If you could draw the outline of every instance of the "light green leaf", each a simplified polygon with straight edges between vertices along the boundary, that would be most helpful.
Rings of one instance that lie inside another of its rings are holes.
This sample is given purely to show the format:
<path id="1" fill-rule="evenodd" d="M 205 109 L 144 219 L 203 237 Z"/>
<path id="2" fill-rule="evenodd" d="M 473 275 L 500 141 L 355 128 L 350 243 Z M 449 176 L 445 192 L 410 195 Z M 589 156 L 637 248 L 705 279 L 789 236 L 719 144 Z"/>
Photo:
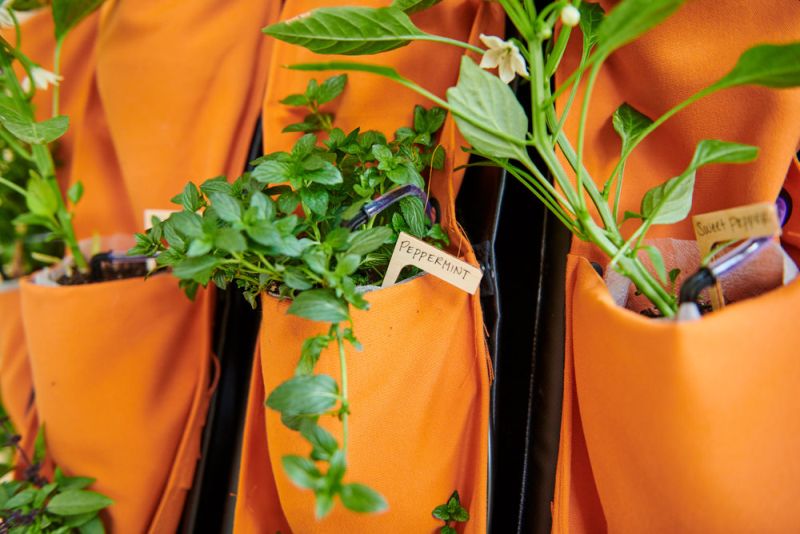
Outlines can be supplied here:
<path id="1" fill-rule="evenodd" d="M 425 210 L 422 201 L 416 197 L 406 197 L 400 200 L 400 206 L 402 215 L 409 227 L 411 234 L 422 239 L 425 235 Z"/>
<path id="2" fill-rule="evenodd" d="M 3 125 L 17 138 L 27 143 L 36 144 L 45 144 L 54 141 L 63 135 L 67 130 L 69 126 L 69 119 L 65 116 L 58 116 L 39 122 L 17 122 L 9 120 L 3 122 Z"/>
<path id="3" fill-rule="evenodd" d="M 695 180 L 695 173 L 694 171 L 670 179 L 666 182 L 651 189 L 644 195 L 641 205 L 641 213 L 644 219 L 650 220 L 650 224 L 671 224 L 683 220 L 689 213 L 691 208 L 693 191 Z"/>
<path id="4" fill-rule="evenodd" d="M 609 13 L 605 17 L 597 29 L 598 55 L 605 56 L 624 45 L 634 40 L 641 35 L 658 25 L 670 16 L 683 4 L 685 0 L 623 0 Z"/>
<path id="5" fill-rule="evenodd" d="M 343 91 L 347 82 L 347 74 L 340 74 L 327 79 L 318 87 L 316 96 L 317 102 L 320 105 L 331 101 L 340 95 Z"/>
<path id="6" fill-rule="evenodd" d="M 343 179 L 339 169 L 329 162 L 325 161 L 316 168 L 304 171 L 302 178 L 311 182 L 326 185 L 334 185 L 342 183 Z"/>
<path id="7" fill-rule="evenodd" d="M 698 145 L 695 151 L 689 170 L 694 170 L 705 165 L 717 163 L 745 163 L 750 162 L 756 159 L 758 155 L 759 149 L 754 146 L 722 141 L 716 140 L 703 140 Z"/>
<path id="8" fill-rule="evenodd" d="M 447 90 L 447 98 L 460 131 L 476 151 L 498 158 L 517 158 L 524 157 L 524 146 L 528 120 L 526 114 L 511 88 L 497 77 L 485 70 L 480 68 L 467 56 L 462 56 L 460 74 L 457 85 Z"/>
<path id="9" fill-rule="evenodd" d="M 759 85 L 774 88 L 786 88 L 800 86 L 800 42 L 783 45 L 760 45 L 749 49 L 742 54 L 733 69 L 712 86 L 719 89 L 743 85 Z"/>
<path id="10" fill-rule="evenodd" d="M 393 233 L 390 227 L 380 226 L 375 227 L 355 232 L 350 235 L 350 245 L 347 250 L 347 254 L 352 254 L 362 256 L 374 251 L 389 240 Z"/>
<path id="11" fill-rule="evenodd" d="M 291 166 L 285 162 L 273 160 L 269 160 L 259 164 L 251 173 L 252 177 L 257 181 L 264 184 L 283 183 L 288 182 L 291 176 Z"/>
<path id="12" fill-rule="evenodd" d="M 55 36 L 57 41 L 63 39 L 66 34 L 82 20 L 99 7 L 103 2 L 103 0 L 52 0 L 52 11 L 55 28 Z"/>
<path id="13" fill-rule="evenodd" d="M 395 49 L 408 44 L 411 40 L 426 35 L 414 25 L 405 13 L 398 8 L 338 7 L 317 9 L 284 22 L 280 22 L 267 27 L 263 30 L 266 34 L 286 42 L 302 46 L 316 53 L 327 54 L 360 55 L 370 55 Z"/>
<path id="14" fill-rule="evenodd" d="M 294 455 L 282 456 L 282 464 L 287 475 L 292 481 L 296 485 L 302 488 L 310 489 L 314 489 L 318 486 L 322 476 L 314 462 L 307 458 Z"/>
<path id="15" fill-rule="evenodd" d="M 267 398 L 266 406 L 282 413 L 294 416 L 306 416 L 321 415 L 335 406 L 338 399 L 338 387 L 334 379 L 327 375 L 302 375 L 293 377 L 279 385 Z"/>
<path id="16" fill-rule="evenodd" d="M 82 182 L 78 181 L 69 188 L 67 192 L 67 197 L 72 204 L 74 205 L 78 203 L 82 197 L 84 192 L 84 188 Z"/>
<path id="17" fill-rule="evenodd" d="M 626 153 L 630 147 L 634 146 L 643 132 L 654 122 L 652 120 L 628 104 L 624 102 L 615 112 L 612 120 L 614 129 L 619 135 L 622 141 L 622 154 Z"/>
<path id="18" fill-rule="evenodd" d="M 44 217 L 49 217 L 54 215 L 58 209 L 58 197 L 56 192 L 48 181 L 36 175 L 32 175 L 28 182 L 26 200 L 26 204 L 31 213 Z"/>
<path id="19" fill-rule="evenodd" d="M 303 292 L 297 296 L 292 304 L 288 309 L 288 313 L 302 317 L 311 320 L 335 323 L 347 320 L 349 316 L 347 304 L 336 297 L 332 290 L 326 289 L 316 289 Z"/>
<path id="20" fill-rule="evenodd" d="M 667 273 L 663 257 L 659 249 L 654 246 L 647 246 L 645 249 L 660 280 L 665 284 L 667 283 Z"/>
<path id="21" fill-rule="evenodd" d="M 47 511 L 56 515 L 67 516 L 83 514 L 98 511 L 113 504 L 113 500 L 101 494 L 89 491 L 81 490 L 70 490 L 53 497 L 46 507 Z"/>
<path id="22" fill-rule="evenodd" d="M 213 192 L 209 194 L 209 198 L 214 209 L 222 220 L 228 222 L 237 222 L 241 220 L 241 215 L 242 213 L 240 203 L 232 197 L 226 194 Z"/>
<path id="23" fill-rule="evenodd" d="M 390 6 L 401 10 L 408 14 L 411 14 L 431 8 L 441 2 L 441 0 L 394 0 Z"/>
<path id="24" fill-rule="evenodd" d="M 345 484 L 342 488 L 340 496 L 345 507 L 353 511 L 361 513 L 376 513 L 384 511 L 389 507 L 384 497 L 372 489 L 362 484 L 353 484 Z"/>
<path id="25" fill-rule="evenodd" d="M 598 3 L 588 2 L 582 2 L 579 7 L 580 15 L 580 27 L 586 41 L 590 45 L 596 44 L 598 37 L 598 29 L 603 20 L 605 15 L 605 11 Z"/>

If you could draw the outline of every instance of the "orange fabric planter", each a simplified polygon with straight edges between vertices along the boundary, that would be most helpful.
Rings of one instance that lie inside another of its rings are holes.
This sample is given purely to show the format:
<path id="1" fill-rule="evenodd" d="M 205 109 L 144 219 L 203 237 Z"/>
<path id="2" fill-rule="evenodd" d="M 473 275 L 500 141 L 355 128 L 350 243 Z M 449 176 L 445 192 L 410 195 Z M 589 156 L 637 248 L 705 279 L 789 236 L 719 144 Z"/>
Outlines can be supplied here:
<path id="1" fill-rule="evenodd" d="M 20 292 L 18 286 L 8 283 L 0 284 L 0 342 L 0 392 L 3 404 L 15 429 L 23 438 L 23 445 L 32 443 L 37 427 L 35 411 L 33 405 L 33 388 L 30 368 L 28 362 L 22 322 L 20 302 Z"/>
<path id="2" fill-rule="evenodd" d="M 792 503 L 800 493 L 797 481 L 800 465 L 795 459 L 800 433 L 793 415 L 800 401 L 795 392 L 799 370 L 792 323 L 800 298 L 798 282 L 735 304 L 690 324 L 649 320 L 616 306 L 586 259 L 606 264 L 609 259 L 585 243 L 574 241 L 567 271 L 565 382 L 561 433 L 553 512 L 553 532 L 786 532 L 796 530 L 800 517 Z M 790 0 L 747 2 L 699 0 L 687 3 L 666 23 L 612 55 L 598 78 L 587 129 L 586 148 L 587 168 L 601 184 L 618 159 L 620 142 L 611 126 L 611 114 L 625 101 L 653 118 L 728 72 L 744 50 L 759 43 L 800 41 L 800 12 Z M 698 170 L 692 215 L 757 202 L 773 202 L 777 198 L 800 138 L 800 91 L 746 87 L 720 92 L 680 112 L 640 145 L 626 164 L 621 210 L 638 210 L 644 192 L 685 169 L 700 139 L 719 139 L 757 145 L 761 149 L 758 161 L 745 165 L 716 165 Z M 654 226 L 649 236 L 694 239 L 690 217 L 672 226 Z M 566 123 L 570 138 L 576 139 L 578 113 Z M 566 75 L 576 63 L 577 47 L 568 51 Z M 784 237 L 791 253 L 795 223 L 787 226 Z M 607 11 L 617 2 L 601 1 Z M 630 222 L 626 234 L 637 228 Z"/>
<path id="3" fill-rule="evenodd" d="M 390 506 L 384 514 L 367 515 L 350 512 L 338 503 L 329 517 L 316 521 L 312 493 L 295 487 L 281 469 L 281 456 L 307 453 L 302 437 L 282 426 L 279 414 L 264 407 L 265 396 L 279 384 L 292 376 L 304 338 L 328 329 L 326 324 L 307 321 L 285 313 L 289 304 L 264 295 L 260 347 L 255 363 L 261 383 L 251 387 L 234 527 L 236 533 L 285 532 L 369 532 L 380 531 L 433 532 L 441 523 L 430 514 L 457 489 L 471 516 L 461 532 L 486 532 L 489 391 L 491 374 L 485 342 L 478 294 L 471 296 L 429 275 L 399 285 L 365 294 L 372 309 L 354 312 L 354 331 L 364 346 L 363 352 L 348 350 L 351 414 L 347 481 L 366 483 L 384 495 Z M 336 125 L 346 131 L 358 127 L 391 133 L 409 122 L 414 104 L 426 102 L 412 92 L 377 77 L 360 73 L 351 73 L 344 94 L 329 107 L 336 115 Z M 266 152 L 290 149 L 297 136 L 278 133 L 284 126 L 299 119 L 296 113 L 277 102 L 289 94 L 303 91 L 309 78 L 324 79 L 334 74 L 278 70 L 280 65 L 337 59 L 333 56 L 317 56 L 301 48 L 276 42 L 264 107 Z M 415 22 L 423 29 L 474 42 L 479 33 L 501 34 L 503 19 L 499 6 L 470 0 L 445 1 L 429 11 L 415 15 Z M 408 47 L 380 55 L 380 60 L 441 95 L 456 82 L 461 50 L 427 43 L 414 43 Z M 438 199 L 443 211 L 442 225 L 451 237 L 451 251 L 475 265 L 476 261 L 468 241 L 455 222 L 454 197 L 464 173 L 452 171 L 467 160 L 459 146 L 466 145 L 449 119 L 444 126 L 440 141 L 448 153 L 447 169 L 431 177 L 431 195 Z M 280 17 L 284 20 L 316 7 L 337 5 L 336 1 L 289 1 Z M 321 357 L 317 371 L 339 378 L 338 359 L 331 348 Z M 335 423 L 328 430 L 340 437 Z M 435 55 L 437 61 L 419 61 Z"/>
<path id="4" fill-rule="evenodd" d="M 41 286 L 24 279 L 21 285 L 23 317 L 35 389 L 37 411 L 46 428 L 48 450 L 52 460 L 68 474 L 94 477 L 98 480 L 92 488 L 114 499 L 105 521 L 112 533 L 175 532 L 187 490 L 191 487 L 195 465 L 199 456 L 201 432 L 210 395 L 210 332 L 211 294 L 202 290 L 194 303 L 186 299 L 171 276 L 156 276 L 148 280 L 133 279 L 70 287 Z"/>

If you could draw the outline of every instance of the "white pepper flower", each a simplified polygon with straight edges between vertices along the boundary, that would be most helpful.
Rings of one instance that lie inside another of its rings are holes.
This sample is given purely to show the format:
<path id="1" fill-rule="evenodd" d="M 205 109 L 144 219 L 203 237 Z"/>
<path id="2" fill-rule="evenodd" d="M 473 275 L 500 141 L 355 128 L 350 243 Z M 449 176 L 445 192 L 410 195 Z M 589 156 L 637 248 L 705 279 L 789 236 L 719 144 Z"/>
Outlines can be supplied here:
<path id="1" fill-rule="evenodd" d="M 60 81 L 64 78 L 38 66 L 33 66 L 31 69 L 31 74 L 34 84 L 38 89 L 43 90 L 47 89 L 51 85 L 59 85 Z M 25 76 L 21 84 L 24 91 L 30 91 L 30 79 Z"/>
<path id="2" fill-rule="evenodd" d="M 571 5 L 567 5 L 562 9 L 561 14 L 561 20 L 564 25 L 571 27 L 577 26 L 580 21 L 580 13 L 578 9 Z"/>
<path id="3" fill-rule="evenodd" d="M 528 76 L 528 72 L 525 61 L 516 45 L 511 42 L 502 40 L 498 37 L 481 34 L 480 38 L 484 45 L 488 48 L 482 58 L 480 65 L 481 68 L 489 69 L 497 67 L 500 79 L 505 83 L 510 83 L 514 78 L 516 74 L 526 77 Z"/>

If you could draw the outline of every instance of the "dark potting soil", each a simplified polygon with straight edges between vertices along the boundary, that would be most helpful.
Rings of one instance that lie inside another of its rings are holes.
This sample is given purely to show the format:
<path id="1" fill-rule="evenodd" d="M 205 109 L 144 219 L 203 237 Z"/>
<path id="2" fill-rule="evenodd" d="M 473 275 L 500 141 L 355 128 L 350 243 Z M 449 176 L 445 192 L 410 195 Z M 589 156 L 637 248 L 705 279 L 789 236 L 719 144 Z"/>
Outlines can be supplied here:
<path id="1" fill-rule="evenodd" d="M 88 284 L 95 283 L 132 278 L 140 278 L 146 276 L 148 273 L 147 265 L 142 262 L 111 262 L 107 260 L 108 254 L 98 254 L 91 259 L 90 264 L 90 272 L 85 274 L 75 270 L 69 275 L 64 275 L 55 281 L 59 284 L 67 286 Z"/>

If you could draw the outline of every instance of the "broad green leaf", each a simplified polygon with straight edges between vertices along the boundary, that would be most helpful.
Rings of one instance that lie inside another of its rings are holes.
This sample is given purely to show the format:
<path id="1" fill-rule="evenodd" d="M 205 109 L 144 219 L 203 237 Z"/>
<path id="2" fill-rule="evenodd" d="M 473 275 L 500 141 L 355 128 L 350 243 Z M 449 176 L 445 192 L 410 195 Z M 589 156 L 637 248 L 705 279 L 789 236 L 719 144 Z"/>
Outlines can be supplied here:
<path id="1" fill-rule="evenodd" d="M 56 468 L 55 478 L 58 483 L 61 490 L 79 489 L 83 489 L 94 483 L 96 479 L 87 477 L 68 477 L 64 475 L 60 468 Z"/>
<path id="2" fill-rule="evenodd" d="M 66 132 L 69 126 L 69 119 L 65 116 L 58 116 L 39 122 L 26 122 L 4 121 L 3 124 L 15 137 L 27 143 L 36 144 L 46 144 L 56 140 Z"/>
<path id="3" fill-rule="evenodd" d="M 461 62 L 460 75 L 457 85 L 447 90 L 447 98 L 460 131 L 476 151 L 497 158 L 520 158 L 524 153 L 524 146 L 528 123 L 526 113 L 511 88 L 497 77 L 485 70 L 480 68 L 467 56 L 463 56 Z M 469 121 L 463 117 L 471 117 Z"/>
<path id="4" fill-rule="evenodd" d="M 268 184 L 288 182 L 291 176 L 291 167 L 288 163 L 274 160 L 269 160 L 259 164 L 251 173 L 252 177 L 260 183 Z"/>
<path id="5" fill-rule="evenodd" d="M 454 528 L 450 526 L 443 526 L 439 532 L 438 534 L 457 534 L 457 530 Z"/>
<path id="6" fill-rule="evenodd" d="M 195 184 L 189 181 L 184 188 L 181 194 L 176 197 L 173 201 L 181 205 L 187 211 L 194 212 L 198 210 L 203 206 L 199 190 Z"/>
<path id="7" fill-rule="evenodd" d="M 660 280 L 665 284 L 667 283 L 667 273 L 663 257 L 659 249 L 654 246 L 647 246 L 645 249 Z"/>
<path id="8" fill-rule="evenodd" d="M 641 203 L 641 215 L 653 224 L 671 224 L 683 220 L 689 213 L 691 208 L 693 191 L 695 180 L 695 173 L 694 171 L 670 179 L 666 182 L 655 187 L 646 192 Z"/>
<path id="9" fill-rule="evenodd" d="M 66 34 L 82 20 L 99 7 L 103 2 L 103 0 L 52 0 L 52 13 L 55 26 L 55 36 L 57 41 L 63 39 Z"/>
<path id="10" fill-rule="evenodd" d="M 47 484 L 37 491 L 33 504 L 33 508 L 41 508 L 45 501 L 50 495 L 58 486 L 58 483 L 51 483 Z"/>
<path id="11" fill-rule="evenodd" d="M 266 34 L 286 42 L 302 46 L 316 53 L 327 54 L 360 55 L 370 55 L 395 49 L 406 45 L 412 40 L 427 35 L 414 25 L 405 13 L 398 8 L 338 7 L 317 9 L 286 21 L 277 23 L 267 27 L 263 30 Z"/>
<path id="12" fill-rule="evenodd" d="M 69 490 L 53 497 L 46 507 L 47 511 L 56 515 L 67 516 L 83 514 L 98 511 L 111 505 L 115 501 L 105 496 L 91 491 L 79 490 Z"/>
<path id="13" fill-rule="evenodd" d="M 604 18 L 597 29 L 597 54 L 604 56 L 630 42 L 667 19 L 683 4 L 685 0 L 623 0 L 609 13 Z"/>
<path id="14" fill-rule="evenodd" d="M 309 104 L 309 100 L 307 96 L 302 94 L 292 94 L 283 99 L 279 101 L 282 104 L 295 107 L 302 106 L 306 106 Z"/>
<path id="15" fill-rule="evenodd" d="M 204 256 L 210 252 L 214 244 L 209 237 L 204 236 L 202 238 L 193 240 L 190 245 L 186 253 L 189 258 Z"/>
<path id="16" fill-rule="evenodd" d="M 630 148 L 637 143 L 640 136 L 653 122 L 652 120 L 628 104 L 624 102 L 614 113 L 612 121 L 614 129 L 619 135 L 622 141 L 622 154 L 626 153 Z"/>
<path id="17" fill-rule="evenodd" d="M 350 235 L 350 245 L 346 253 L 362 256 L 374 251 L 388 241 L 391 237 L 393 233 L 390 228 L 383 226 L 378 226 L 355 232 Z"/>
<path id="18" fill-rule="evenodd" d="M 329 514 L 332 509 L 334 504 L 333 497 L 329 489 L 326 489 L 315 492 L 315 515 L 317 520 L 321 520 Z"/>
<path id="19" fill-rule="evenodd" d="M 240 203 L 231 196 L 221 193 L 209 193 L 209 198 L 213 207 L 217 214 L 223 221 L 230 222 L 237 222 L 241 220 L 242 211 Z"/>
<path id="20" fill-rule="evenodd" d="M 26 199 L 26 204 L 31 213 L 39 216 L 46 217 L 52 216 L 58 211 L 58 194 L 47 180 L 33 174 L 28 183 Z"/>
<path id="21" fill-rule="evenodd" d="M 313 169 L 305 170 L 302 176 L 304 179 L 310 182 L 326 185 L 335 185 L 343 182 L 342 176 L 338 168 L 332 164 L 324 160 L 320 165 Z"/>
<path id="22" fill-rule="evenodd" d="M 441 0 L 394 0 L 391 5 L 391 7 L 399 9 L 408 14 L 411 14 L 431 8 L 441 2 Z"/>
<path id="23" fill-rule="evenodd" d="M 312 460 L 304 457 L 293 455 L 282 456 L 282 462 L 285 472 L 294 484 L 302 488 L 311 489 L 318 488 L 322 475 Z"/>
<path id="24" fill-rule="evenodd" d="M 340 74 L 327 79 L 318 87 L 316 100 L 318 104 L 324 104 L 331 101 L 340 95 L 343 91 L 347 82 L 347 74 Z"/>
<path id="25" fill-rule="evenodd" d="M 376 513 L 384 511 L 389 508 L 385 499 L 378 493 L 374 490 L 362 484 L 357 484 L 345 484 L 342 488 L 340 496 L 345 507 L 353 511 L 361 513 Z"/>
<path id="26" fill-rule="evenodd" d="M 694 170 L 705 165 L 717 163 L 745 163 L 753 161 L 757 158 L 759 149 L 754 146 L 722 141 L 716 140 L 703 140 L 698 145 L 695 151 L 689 170 Z"/>
<path id="27" fill-rule="evenodd" d="M 10 509 L 19 508 L 31 504 L 36 496 L 37 490 L 30 488 L 23 490 L 10 498 L 5 504 L 5 509 Z"/>
<path id="28" fill-rule="evenodd" d="M 295 371 L 295 375 L 310 375 L 313 371 L 322 351 L 328 346 L 329 338 L 324 335 L 317 335 L 304 340 L 301 350 L 301 356 Z"/>
<path id="29" fill-rule="evenodd" d="M 433 517 L 440 520 L 444 521 L 448 521 L 452 520 L 450 511 L 447 505 L 445 503 L 444 505 L 440 505 L 435 508 L 432 513 Z"/>
<path id="30" fill-rule="evenodd" d="M 258 219 L 263 220 L 270 220 L 274 218 L 275 214 L 275 209 L 273 201 L 266 195 L 256 190 L 251 197 L 250 202 L 250 207 L 253 208 Z"/>
<path id="31" fill-rule="evenodd" d="M 422 201 L 416 197 L 407 197 L 400 200 L 400 204 L 401 212 L 410 229 L 410 233 L 415 236 L 421 238 L 425 237 L 425 210 Z"/>
<path id="32" fill-rule="evenodd" d="M 181 261 L 174 266 L 173 273 L 177 278 L 184 279 L 190 279 L 202 284 L 207 284 L 211 276 L 214 269 L 219 266 L 221 260 L 213 256 L 207 255 L 203 256 L 190 258 Z"/>
<path id="33" fill-rule="evenodd" d="M 340 485 L 346 471 L 346 458 L 344 452 L 341 450 L 336 450 L 331 456 L 329 462 L 329 469 L 325 476 L 327 484 L 331 487 L 337 487 Z"/>
<path id="34" fill-rule="evenodd" d="M 742 54 L 733 69 L 712 86 L 719 89 L 743 85 L 759 85 L 774 88 L 786 88 L 800 86 L 800 43 L 796 42 L 784 45 L 760 45 L 749 49 Z"/>
<path id="35" fill-rule="evenodd" d="M 289 308 L 288 313 L 311 320 L 335 323 L 347 320 L 349 316 L 347 304 L 336 297 L 332 290 L 326 289 L 316 289 L 303 292 L 299 294 Z"/>
<path id="36" fill-rule="evenodd" d="M 82 182 L 78 181 L 69 188 L 67 192 L 67 197 L 72 204 L 74 205 L 78 203 L 82 197 L 84 192 L 84 188 Z"/>
<path id="37" fill-rule="evenodd" d="M 214 235 L 214 245 L 218 248 L 228 252 L 235 253 L 244 252 L 247 248 L 246 240 L 240 231 L 232 228 L 222 228 Z"/>
<path id="38" fill-rule="evenodd" d="M 586 41 L 590 45 L 596 44 L 598 39 L 598 29 L 603 20 L 605 13 L 604 9 L 598 3 L 588 2 L 582 2 L 579 7 L 580 15 L 580 27 Z"/>
<path id="39" fill-rule="evenodd" d="M 95 517 L 79 527 L 80 534 L 104 534 L 105 530 L 102 521 L 99 517 Z"/>
<path id="40" fill-rule="evenodd" d="M 283 274 L 284 283 L 289 287 L 296 290 L 305 290 L 310 289 L 313 285 L 304 273 L 299 268 L 295 267 L 289 266 Z M 301 360 L 302 362 L 302 355 Z"/>
<path id="41" fill-rule="evenodd" d="M 270 408 L 285 414 L 305 416 L 314 415 L 321 415 L 334 407 L 338 399 L 338 387 L 334 379 L 327 375 L 305 375 L 294 377 L 280 384 L 267 398 L 266 405 Z"/>
<path id="42" fill-rule="evenodd" d="M 200 186 L 200 190 L 207 195 L 212 192 L 216 192 L 230 194 L 232 186 L 229 184 L 224 176 L 219 176 L 203 182 Z"/>

